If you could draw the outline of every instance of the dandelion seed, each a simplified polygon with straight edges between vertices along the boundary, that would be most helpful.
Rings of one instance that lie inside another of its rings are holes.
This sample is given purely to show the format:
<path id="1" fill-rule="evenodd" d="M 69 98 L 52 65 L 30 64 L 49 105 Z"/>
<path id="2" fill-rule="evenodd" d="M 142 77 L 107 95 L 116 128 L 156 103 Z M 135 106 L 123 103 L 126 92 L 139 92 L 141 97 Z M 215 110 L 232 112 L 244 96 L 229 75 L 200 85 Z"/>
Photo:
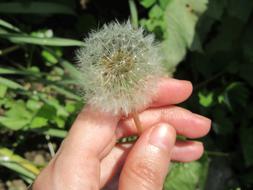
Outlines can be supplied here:
<path id="1" fill-rule="evenodd" d="M 106 25 L 99 31 L 91 33 L 88 38 L 85 39 L 85 47 L 78 50 L 77 55 L 78 67 L 82 74 L 81 79 L 82 84 L 81 87 L 84 92 L 84 97 L 87 102 L 98 109 L 115 114 L 123 114 L 127 115 L 131 113 L 136 112 L 146 106 L 152 101 L 152 97 L 156 92 L 156 84 L 159 78 L 164 74 L 164 70 L 162 66 L 157 45 L 154 44 L 154 39 L 153 35 L 143 35 L 143 29 L 133 29 L 129 21 L 123 24 L 116 22 Z"/>

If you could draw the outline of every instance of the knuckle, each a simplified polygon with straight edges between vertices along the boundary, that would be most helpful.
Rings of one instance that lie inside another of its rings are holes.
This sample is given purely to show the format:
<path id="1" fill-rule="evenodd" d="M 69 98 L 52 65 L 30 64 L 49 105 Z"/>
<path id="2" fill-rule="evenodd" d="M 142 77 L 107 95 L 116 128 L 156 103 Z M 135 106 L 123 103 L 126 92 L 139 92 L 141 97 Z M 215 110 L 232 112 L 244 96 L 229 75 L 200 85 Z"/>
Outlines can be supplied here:
<path id="1" fill-rule="evenodd" d="M 174 111 L 172 111 L 176 108 L 173 106 L 167 106 L 169 107 L 165 107 L 160 110 L 160 121 L 164 122 L 168 122 L 167 121 L 174 118 Z"/>
<path id="2" fill-rule="evenodd" d="M 175 106 L 169 106 L 164 108 L 163 108 L 160 113 L 160 121 L 166 121 L 170 120 L 170 121 L 174 120 L 183 119 L 188 115 L 185 110 L 179 107 Z"/>
<path id="3" fill-rule="evenodd" d="M 160 112 L 160 116 L 159 120 L 162 121 L 166 121 L 168 118 L 168 109 L 167 108 L 163 108 L 163 110 L 162 108 Z"/>
<path id="4" fill-rule="evenodd" d="M 141 183 L 140 184 L 144 186 L 148 189 L 154 189 L 151 187 L 156 186 L 162 186 L 163 182 L 163 180 L 161 176 L 161 172 L 158 166 L 157 162 L 151 159 L 144 159 L 140 158 L 133 162 L 129 168 L 129 172 L 128 175 L 136 180 L 137 180 Z"/>

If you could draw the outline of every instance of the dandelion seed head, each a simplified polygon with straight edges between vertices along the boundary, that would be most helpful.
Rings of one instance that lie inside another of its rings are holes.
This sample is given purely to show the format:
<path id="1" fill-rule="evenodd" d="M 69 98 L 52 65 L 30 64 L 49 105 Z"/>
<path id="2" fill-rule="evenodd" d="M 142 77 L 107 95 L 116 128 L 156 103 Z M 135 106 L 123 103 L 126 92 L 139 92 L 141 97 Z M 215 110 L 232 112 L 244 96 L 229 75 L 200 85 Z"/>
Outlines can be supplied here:
<path id="1" fill-rule="evenodd" d="M 108 25 L 104 25 L 102 29 L 96 32 L 90 33 L 89 37 L 85 39 L 85 46 L 77 51 L 77 55 L 78 67 L 81 72 L 81 87 L 84 92 L 84 97 L 86 101 L 93 106 L 104 111 L 116 114 L 122 113 L 127 114 L 141 109 L 152 101 L 152 98 L 156 92 L 156 85 L 158 78 L 165 74 L 162 66 L 157 44 L 155 44 L 153 35 L 144 35 L 143 29 L 134 29 L 128 20 L 128 22 L 121 24 L 114 22 Z"/>

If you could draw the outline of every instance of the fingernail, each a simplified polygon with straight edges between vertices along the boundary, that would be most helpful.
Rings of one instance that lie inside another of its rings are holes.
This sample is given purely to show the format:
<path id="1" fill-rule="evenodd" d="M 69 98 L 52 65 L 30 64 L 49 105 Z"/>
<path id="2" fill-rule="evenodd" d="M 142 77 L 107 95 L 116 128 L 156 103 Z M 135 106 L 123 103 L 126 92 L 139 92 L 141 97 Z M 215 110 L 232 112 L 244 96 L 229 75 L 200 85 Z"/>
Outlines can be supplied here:
<path id="1" fill-rule="evenodd" d="M 149 139 L 149 143 L 159 148 L 159 149 L 163 149 L 167 150 L 171 148 L 174 145 L 175 141 L 175 133 L 174 129 L 170 126 L 166 124 L 160 124 L 160 125 L 153 129 L 150 135 Z"/>
<path id="2" fill-rule="evenodd" d="M 206 124 L 211 125 L 211 120 L 208 118 L 198 114 L 194 114 L 199 120 L 199 122 Z"/>

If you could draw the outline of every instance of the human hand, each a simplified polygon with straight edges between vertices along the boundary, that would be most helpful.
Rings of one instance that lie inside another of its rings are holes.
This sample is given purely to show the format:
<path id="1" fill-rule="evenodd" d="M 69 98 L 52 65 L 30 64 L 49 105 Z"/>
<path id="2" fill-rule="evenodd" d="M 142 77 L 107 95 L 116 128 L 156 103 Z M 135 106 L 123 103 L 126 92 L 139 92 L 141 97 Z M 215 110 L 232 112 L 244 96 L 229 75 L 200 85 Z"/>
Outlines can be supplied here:
<path id="1" fill-rule="evenodd" d="M 127 118 L 123 118 L 120 116 L 113 116 L 107 113 L 102 113 L 89 106 L 85 107 L 79 115 L 70 130 L 68 135 L 60 147 L 57 153 L 44 170 L 40 174 L 35 181 L 33 186 L 33 190 L 82 190 L 99 189 L 110 185 L 114 176 L 120 175 L 117 185 L 119 190 L 143 190 L 150 189 L 155 190 L 162 189 L 164 180 L 171 160 L 183 162 L 188 162 L 200 158 L 203 152 L 203 147 L 202 143 L 195 141 L 176 141 L 176 133 L 191 138 L 198 138 L 207 134 L 210 129 L 211 120 L 174 105 L 187 99 L 190 95 L 192 91 L 192 86 L 190 82 L 173 79 L 163 78 L 158 85 L 160 86 L 157 94 L 153 99 L 153 104 L 139 114 L 142 126 L 144 131 L 140 136 L 135 144 L 117 144 L 115 140 L 127 136 L 137 134 L 136 128 L 131 117 Z"/>

